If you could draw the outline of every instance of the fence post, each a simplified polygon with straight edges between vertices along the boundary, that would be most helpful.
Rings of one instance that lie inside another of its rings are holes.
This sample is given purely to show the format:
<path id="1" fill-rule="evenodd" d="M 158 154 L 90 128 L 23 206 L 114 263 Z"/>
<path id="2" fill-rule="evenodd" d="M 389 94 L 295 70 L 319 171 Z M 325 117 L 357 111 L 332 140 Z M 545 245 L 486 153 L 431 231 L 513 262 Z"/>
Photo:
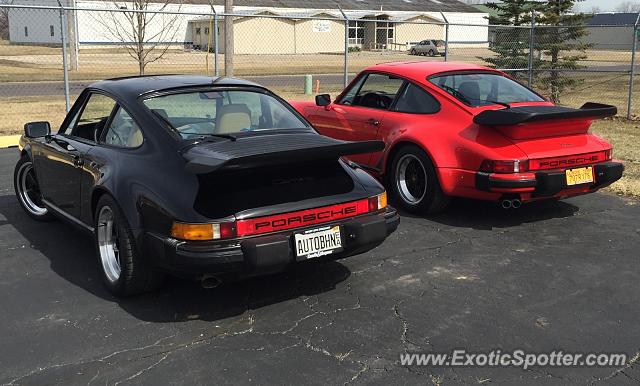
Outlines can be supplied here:
<path id="1" fill-rule="evenodd" d="M 346 87 L 348 84 L 348 62 L 349 46 L 348 42 L 349 36 L 349 19 L 340 6 L 338 8 L 342 15 L 344 19 L 345 36 L 344 37 L 344 57 L 343 80 L 343 87 Z"/>
<path id="2" fill-rule="evenodd" d="M 62 5 L 59 0 L 58 1 L 60 8 L 60 21 L 61 35 L 62 51 L 63 73 L 64 90 L 65 98 L 65 104 L 66 112 L 69 112 L 70 108 L 69 84 L 68 73 L 67 53 L 66 24 L 67 26 L 64 7 Z"/>
<path id="3" fill-rule="evenodd" d="M 213 26 L 214 31 L 209 32 L 214 34 L 214 73 L 217 78 L 219 75 L 219 50 L 218 21 L 218 17 L 217 13 L 213 7 L 212 8 L 214 11 L 214 28 Z"/>
<path id="4" fill-rule="evenodd" d="M 528 85 L 531 89 L 533 82 L 533 59 L 535 43 L 534 42 L 535 18 L 535 11 L 531 11 L 531 24 L 529 34 L 529 45 L 528 68 Z"/>
<path id="5" fill-rule="evenodd" d="M 440 13 L 445 23 L 445 49 L 444 62 L 448 61 L 449 51 L 449 24 L 448 20 L 442 11 Z"/>
<path id="6" fill-rule="evenodd" d="M 633 29 L 633 36 L 632 51 L 631 60 L 630 77 L 628 94 L 627 109 L 627 119 L 631 119 L 632 111 L 632 102 L 634 81 L 635 71 L 635 62 L 637 46 L 637 42 L 638 36 L 637 37 L 638 28 L 638 24 L 640 20 L 640 13 L 638 13 Z"/>

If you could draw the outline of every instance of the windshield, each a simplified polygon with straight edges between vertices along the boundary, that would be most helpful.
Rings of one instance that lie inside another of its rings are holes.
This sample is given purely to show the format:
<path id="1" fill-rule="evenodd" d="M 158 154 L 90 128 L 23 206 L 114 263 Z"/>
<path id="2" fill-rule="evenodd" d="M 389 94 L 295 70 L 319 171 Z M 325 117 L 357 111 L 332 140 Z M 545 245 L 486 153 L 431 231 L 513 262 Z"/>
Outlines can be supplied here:
<path id="1" fill-rule="evenodd" d="M 272 130 L 308 128 L 308 125 L 295 114 L 284 104 L 272 96 L 258 92 L 242 90 L 226 90 L 222 91 L 193 91 L 152 97 L 142 101 L 154 114 L 160 117 L 181 135 L 185 139 L 203 136 L 230 135 L 238 133 L 266 130 Z"/>
<path id="2" fill-rule="evenodd" d="M 487 73 L 475 73 L 473 74 L 465 73 L 463 74 L 451 74 L 433 77 L 429 78 L 429 81 L 450 94 L 462 102 L 470 106 L 483 106 L 495 104 L 505 104 L 517 102 L 522 102 L 545 101 L 541 97 L 525 87 L 509 78 L 499 74 Z"/>

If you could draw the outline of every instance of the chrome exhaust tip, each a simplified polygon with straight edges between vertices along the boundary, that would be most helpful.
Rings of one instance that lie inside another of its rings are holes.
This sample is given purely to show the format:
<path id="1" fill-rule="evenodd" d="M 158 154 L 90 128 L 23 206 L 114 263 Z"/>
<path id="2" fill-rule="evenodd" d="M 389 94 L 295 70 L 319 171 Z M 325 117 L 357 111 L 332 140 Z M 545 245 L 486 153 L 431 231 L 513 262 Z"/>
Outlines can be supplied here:
<path id="1" fill-rule="evenodd" d="M 520 199 L 513 199 L 511 202 L 511 206 L 513 209 L 517 209 L 521 207 L 522 203 Z"/>
<path id="2" fill-rule="evenodd" d="M 505 199 L 501 201 L 501 205 L 503 209 L 510 209 L 512 207 L 512 203 L 511 200 Z"/>
<path id="3" fill-rule="evenodd" d="M 212 289 L 218 287 L 221 283 L 221 281 L 217 278 L 213 276 L 205 276 L 201 279 L 200 283 L 202 288 L 207 289 Z"/>

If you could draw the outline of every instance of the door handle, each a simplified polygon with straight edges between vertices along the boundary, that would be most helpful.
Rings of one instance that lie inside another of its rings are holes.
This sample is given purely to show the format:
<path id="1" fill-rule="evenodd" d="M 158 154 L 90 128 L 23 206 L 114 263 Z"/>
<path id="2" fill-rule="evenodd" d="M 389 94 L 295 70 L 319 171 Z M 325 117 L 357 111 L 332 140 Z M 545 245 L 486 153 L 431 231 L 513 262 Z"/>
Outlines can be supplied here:
<path id="1" fill-rule="evenodd" d="M 379 126 L 380 122 L 380 121 L 373 118 L 372 118 L 368 120 L 367 123 L 375 126 Z"/>

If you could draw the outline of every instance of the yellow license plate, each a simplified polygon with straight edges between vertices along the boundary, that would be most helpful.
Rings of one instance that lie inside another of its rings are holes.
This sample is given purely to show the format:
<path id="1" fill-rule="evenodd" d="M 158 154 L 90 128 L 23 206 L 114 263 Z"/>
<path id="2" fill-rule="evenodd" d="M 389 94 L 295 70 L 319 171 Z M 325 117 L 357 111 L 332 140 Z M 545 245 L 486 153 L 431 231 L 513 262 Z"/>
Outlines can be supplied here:
<path id="1" fill-rule="evenodd" d="M 569 169 L 565 171 L 566 175 L 566 180 L 567 186 L 580 185 L 578 184 L 590 183 L 594 181 L 593 176 L 593 172 L 592 167 L 585 167 L 583 168 Z"/>

